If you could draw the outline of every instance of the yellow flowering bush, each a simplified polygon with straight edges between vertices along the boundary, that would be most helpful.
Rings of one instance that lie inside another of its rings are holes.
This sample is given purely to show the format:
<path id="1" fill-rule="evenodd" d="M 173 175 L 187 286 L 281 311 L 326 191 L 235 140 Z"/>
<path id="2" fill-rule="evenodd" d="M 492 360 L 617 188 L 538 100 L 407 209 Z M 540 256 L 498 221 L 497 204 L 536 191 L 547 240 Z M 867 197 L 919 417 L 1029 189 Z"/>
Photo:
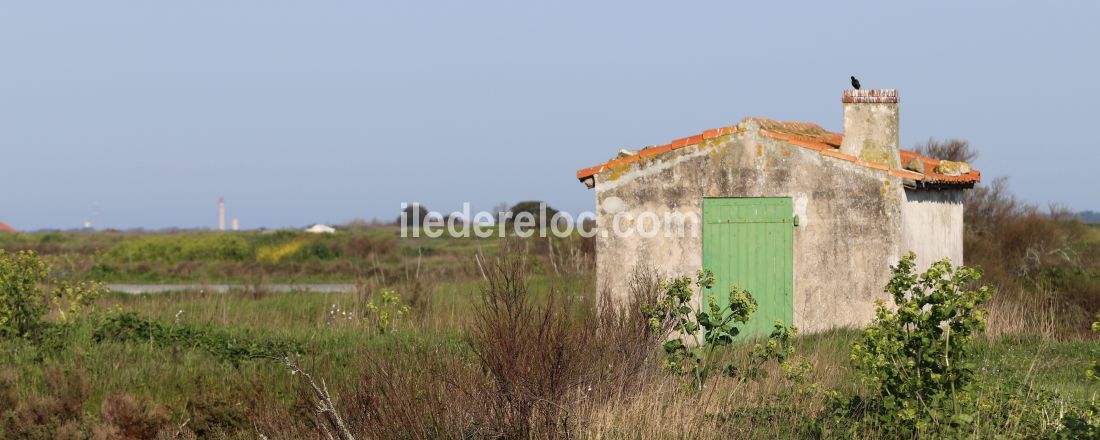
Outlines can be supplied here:
<path id="1" fill-rule="evenodd" d="M 276 263 L 285 258 L 293 255 L 300 251 L 307 243 L 307 240 L 299 239 L 286 243 L 273 245 L 263 246 L 258 249 L 256 253 L 256 257 L 257 261 L 262 262 Z"/>

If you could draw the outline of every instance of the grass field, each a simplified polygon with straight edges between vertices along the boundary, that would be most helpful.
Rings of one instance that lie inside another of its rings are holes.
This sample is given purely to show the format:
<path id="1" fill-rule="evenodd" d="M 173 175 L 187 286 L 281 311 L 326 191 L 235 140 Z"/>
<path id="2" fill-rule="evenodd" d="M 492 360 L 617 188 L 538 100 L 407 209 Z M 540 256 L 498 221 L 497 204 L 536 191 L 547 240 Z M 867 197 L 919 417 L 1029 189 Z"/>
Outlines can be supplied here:
<path id="1" fill-rule="evenodd" d="M 863 336 L 859 328 L 796 337 L 796 356 L 813 366 L 807 376 L 792 382 L 772 363 L 767 377 L 747 382 L 716 377 L 701 392 L 686 391 L 682 380 L 662 368 L 663 352 L 637 337 L 639 319 L 634 314 L 608 319 L 597 313 L 591 244 L 579 239 L 549 240 L 400 239 L 392 227 L 317 237 L 294 233 L 234 235 L 228 246 L 224 234 L 27 234 L 0 236 L 3 249 L 41 251 L 54 266 L 53 275 L 127 282 L 230 281 L 252 286 L 245 291 L 223 294 L 193 292 L 147 295 L 108 294 L 97 300 L 95 310 L 39 336 L 0 339 L 0 438 L 324 438 L 333 421 L 315 408 L 319 399 L 303 374 L 292 374 L 279 352 L 287 346 L 298 366 L 330 391 L 338 412 L 357 438 L 514 437 L 685 438 L 894 437 L 898 435 L 870 425 L 850 432 L 836 412 L 835 396 L 868 392 L 850 360 L 851 346 Z M 962 435 L 984 438 L 1057 437 L 1065 415 L 1088 408 L 1100 394 L 1100 382 L 1087 380 L 1085 372 L 1096 357 L 1096 342 L 1078 317 L 1089 312 L 1096 273 L 1087 265 L 1071 270 L 1060 263 L 1039 268 L 1040 278 L 989 278 L 1008 293 L 993 298 L 989 331 L 977 336 L 972 359 L 983 385 L 976 392 L 979 411 Z M 279 282 L 356 282 L 356 293 L 269 293 L 263 284 Z M 520 290 L 531 306 L 528 314 L 488 305 L 485 294 L 496 290 Z M 1100 240 L 1100 229 L 1074 242 L 1079 255 L 1091 255 Z M 520 276 L 503 269 L 507 256 L 525 260 Z M 739 343 L 722 355 L 731 359 L 748 356 L 751 346 Z M 501 282 L 510 272 L 523 283 Z M 59 323 L 56 310 L 46 320 Z"/>
<path id="2" fill-rule="evenodd" d="M 34 396 L 66 396 L 66 389 L 48 377 L 52 369 L 62 369 L 68 377 L 81 377 L 88 396 L 81 406 L 88 413 L 86 423 L 99 417 L 104 398 L 120 393 L 157 403 L 167 417 L 158 420 L 170 428 L 188 420 L 187 427 L 201 436 L 253 438 L 262 432 L 273 439 L 315 435 L 300 381 L 275 359 L 253 359 L 235 364 L 198 349 L 159 347 L 150 342 L 93 341 L 94 318 L 77 324 L 61 349 L 45 350 L 21 339 L 0 342 L 9 386 L 24 400 Z M 362 382 L 368 359 L 398 359 L 422 350 L 458 363 L 478 364 L 463 335 L 478 294 L 476 280 L 448 285 L 435 293 L 438 300 L 428 311 L 414 311 L 389 334 L 378 334 L 362 319 L 332 318 L 332 307 L 357 312 L 363 299 L 354 294 L 279 294 L 257 298 L 248 294 L 203 295 L 195 293 L 141 296 L 111 295 L 102 301 L 103 308 L 131 311 L 162 322 L 220 329 L 241 340 L 276 339 L 297 341 L 302 346 L 301 365 L 317 377 L 323 377 L 338 399 L 354 394 Z M 1100 385 L 1083 379 L 1084 369 L 1092 358 L 1092 341 L 1052 341 L 1035 338 L 980 338 L 974 361 L 992 386 L 1012 386 L 1024 382 L 1055 393 L 1068 404 L 1084 405 L 1096 398 Z M 767 402 L 781 403 L 789 399 L 768 385 L 723 396 L 720 390 L 732 384 L 722 384 L 706 398 L 711 416 L 731 415 L 721 423 L 700 420 L 706 410 L 666 427 L 646 426 L 647 433 L 671 436 L 692 435 L 715 437 L 727 434 L 746 436 L 744 421 L 731 416 L 748 404 L 772 412 Z M 847 365 L 848 346 L 858 338 L 858 330 L 842 330 L 799 338 L 797 352 L 815 364 L 811 381 L 825 388 L 843 389 L 858 386 L 859 381 Z M 589 434 L 626 433 L 644 418 L 637 408 L 628 406 L 625 413 L 594 415 L 570 429 Z M 638 397 L 650 392 L 670 402 L 660 411 L 671 417 L 699 403 L 657 378 L 650 378 L 652 390 L 638 391 Z M 791 426 L 787 422 L 765 426 L 754 420 L 752 437 L 800 434 L 812 419 Z M 811 416 L 822 404 L 822 396 L 816 392 L 807 395 L 802 416 Z M 576 288 L 586 287 L 572 281 L 548 278 L 535 284 L 561 283 Z M 611 404 L 602 410 L 616 411 Z M 706 432 L 695 431 L 711 424 Z"/>

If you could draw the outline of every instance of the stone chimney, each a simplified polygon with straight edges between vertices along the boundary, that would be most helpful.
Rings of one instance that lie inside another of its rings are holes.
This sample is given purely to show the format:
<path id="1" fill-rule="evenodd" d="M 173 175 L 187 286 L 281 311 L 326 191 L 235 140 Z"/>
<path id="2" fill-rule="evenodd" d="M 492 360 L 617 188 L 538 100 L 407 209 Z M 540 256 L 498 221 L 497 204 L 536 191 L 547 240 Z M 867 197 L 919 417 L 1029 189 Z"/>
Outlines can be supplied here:
<path id="1" fill-rule="evenodd" d="M 899 121 L 898 92 L 894 89 L 858 90 L 844 90 L 842 101 L 844 106 L 844 134 L 840 149 L 842 153 L 849 154 L 867 162 L 883 165 L 895 169 L 900 168 L 899 145 Z"/>

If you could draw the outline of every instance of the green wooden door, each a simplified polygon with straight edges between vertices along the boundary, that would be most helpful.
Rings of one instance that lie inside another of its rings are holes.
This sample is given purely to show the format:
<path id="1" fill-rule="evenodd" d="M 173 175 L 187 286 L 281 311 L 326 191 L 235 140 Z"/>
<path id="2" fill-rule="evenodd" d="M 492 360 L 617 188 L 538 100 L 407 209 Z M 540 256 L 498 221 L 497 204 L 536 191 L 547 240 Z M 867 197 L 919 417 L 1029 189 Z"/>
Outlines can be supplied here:
<path id="1" fill-rule="evenodd" d="M 774 322 L 781 319 L 785 325 L 793 325 L 793 212 L 791 198 L 703 198 L 703 267 L 715 272 L 715 285 L 703 296 L 716 295 L 723 306 L 728 304 L 728 289 L 733 283 L 750 292 L 758 303 L 759 307 L 741 333 L 750 337 L 767 336 L 773 328 Z"/>

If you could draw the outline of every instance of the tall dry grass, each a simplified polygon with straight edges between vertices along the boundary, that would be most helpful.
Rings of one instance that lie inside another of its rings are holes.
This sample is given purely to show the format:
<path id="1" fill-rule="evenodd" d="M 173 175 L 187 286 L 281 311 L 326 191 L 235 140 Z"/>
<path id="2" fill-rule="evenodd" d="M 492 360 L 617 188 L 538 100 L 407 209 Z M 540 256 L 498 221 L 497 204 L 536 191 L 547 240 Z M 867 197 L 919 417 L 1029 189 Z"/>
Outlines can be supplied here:
<path id="1" fill-rule="evenodd" d="M 466 351 L 442 346 L 411 346 L 368 355 L 357 365 L 362 377 L 352 392 L 341 401 L 340 408 L 352 430 L 365 438 L 571 438 L 592 423 L 596 408 L 615 407 L 624 396 L 631 395 L 659 373 L 660 365 L 654 354 L 660 338 L 647 325 L 641 306 L 655 301 L 659 280 L 649 272 L 636 275 L 632 298 L 627 304 L 594 306 L 589 295 L 572 292 L 555 285 L 535 289 L 530 277 L 534 262 L 526 254 L 513 249 L 486 260 L 483 265 L 485 282 L 464 333 Z M 329 422 L 324 418 L 310 415 L 310 423 L 322 425 Z M 302 429 L 300 425 L 286 428 L 277 431 Z"/>
<path id="2" fill-rule="evenodd" d="M 1052 206 L 1045 210 L 1020 200 L 1010 192 L 1006 178 L 998 178 L 990 184 L 976 187 L 966 198 L 964 241 L 966 264 L 983 269 L 983 281 L 998 290 L 989 304 L 990 313 L 987 334 L 992 335 L 1039 335 L 1045 338 L 1058 339 L 1088 337 L 1091 318 L 1100 307 L 1100 243 L 1090 242 L 1089 228 L 1067 209 Z"/>
<path id="3" fill-rule="evenodd" d="M 360 381 L 339 405 L 352 431 L 362 438 L 737 438 L 801 435 L 814 426 L 805 419 L 820 412 L 824 405 L 823 389 L 845 389 L 847 338 L 806 338 L 807 360 L 816 366 L 805 382 L 791 383 L 774 364 L 764 380 L 750 381 L 715 377 L 701 393 L 687 389 L 683 381 L 665 371 L 658 343 L 668 334 L 652 330 L 642 309 L 654 303 L 661 286 L 655 271 L 640 268 L 631 275 L 629 302 L 593 304 L 589 295 L 578 295 L 555 286 L 536 288 L 530 280 L 532 263 L 525 254 L 504 252 L 484 263 L 485 278 L 478 303 L 463 334 L 469 351 L 439 346 L 412 346 L 370 354 L 356 366 L 361 372 Z M 748 357 L 751 347 L 741 344 L 727 355 Z M 326 424 L 326 419 L 312 414 L 311 424 Z"/>

